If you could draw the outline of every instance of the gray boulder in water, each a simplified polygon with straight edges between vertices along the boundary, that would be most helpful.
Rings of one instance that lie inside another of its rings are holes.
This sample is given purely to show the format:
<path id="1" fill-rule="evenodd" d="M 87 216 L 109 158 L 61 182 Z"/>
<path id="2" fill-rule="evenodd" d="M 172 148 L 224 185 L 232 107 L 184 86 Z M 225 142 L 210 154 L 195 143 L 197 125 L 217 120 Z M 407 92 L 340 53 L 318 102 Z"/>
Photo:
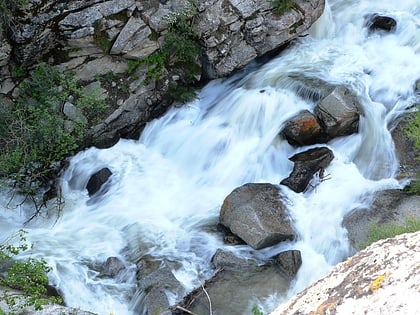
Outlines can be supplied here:
<path id="1" fill-rule="evenodd" d="M 260 249 L 274 245 L 282 241 L 295 238 L 295 232 L 292 226 L 285 204 L 285 200 L 280 193 L 279 187 L 268 183 L 249 183 L 237 188 L 226 197 L 222 206 L 220 214 L 220 223 L 255 249 Z"/>

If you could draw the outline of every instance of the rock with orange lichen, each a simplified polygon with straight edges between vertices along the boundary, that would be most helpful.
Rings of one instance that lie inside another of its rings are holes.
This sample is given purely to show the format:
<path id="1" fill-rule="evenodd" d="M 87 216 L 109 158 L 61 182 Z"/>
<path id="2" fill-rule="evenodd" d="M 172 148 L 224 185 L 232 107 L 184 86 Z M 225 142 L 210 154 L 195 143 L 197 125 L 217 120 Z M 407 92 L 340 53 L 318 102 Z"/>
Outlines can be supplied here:
<path id="1" fill-rule="evenodd" d="M 379 241 L 351 257 L 346 261 L 337 265 L 327 276 L 312 285 L 287 302 L 279 306 L 271 315 L 296 315 L 301 314 L 322 315 L 333 314 L 337 315 L 348 314 L 390 315 L 399 314 L 420 314 L 418 303 L 420 299 L 420 232 L 405 234 L 396 237 Z"/>

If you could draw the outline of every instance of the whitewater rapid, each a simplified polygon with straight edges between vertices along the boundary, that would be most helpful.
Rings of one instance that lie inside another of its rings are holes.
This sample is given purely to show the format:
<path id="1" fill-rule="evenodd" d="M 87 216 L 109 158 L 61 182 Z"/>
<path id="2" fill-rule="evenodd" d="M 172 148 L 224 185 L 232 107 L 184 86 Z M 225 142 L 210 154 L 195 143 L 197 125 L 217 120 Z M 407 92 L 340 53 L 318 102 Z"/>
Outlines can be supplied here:
<path id="1" fill-rule="evenodd" d="M 330 0 L 324 13 L 311 29 L 308 36 L 300 38 L 277 57 L 248 74 L 211 82 L 199 92 L 195 100 L 179 108 L 172 108 L 161 118 L 149 123 L 138 140 L 121 140 L 110 149 L 90 148 L 71 158 L 70 165 L 61 178 L 64 207 L 58 219 L 53 203 L 45 214 L 24 226 L 33 249 L 21 257 L 44 258 L 53 269 L 49 278 L 62 294 L 67 305 L 102 314 L 133 315 L 133 296 L 136 289 L 135 261 L 145 255 L 177 262 L 179 267 L 171 271 L 188 291 L 200 285 L 212 274 L 210 259 L 219 247 L 240 255 L 269 257 L 283 250 L 292 248 L 301 250 L 303 263 L 289 293 L 279 296 L 273 291 L 274 303 L 279 303 L 328 272 L 331 267 L 349 255 L 350 251 L 346 230 L 341 226 L 342 220 L 347 213 L 368 203 L 376 190 L 402 187 L 395 178 L 399 166 L 390 130 L 396 119 L 408 110 L 420 97 L 415 91 L 415 83 L 420 77 L 420 4 L 418 0 L 393 1 L 389 0 Z M 298 242 L 287 242 L 259 252 L 225 245 L 220 234 L 214 231 L 223 199 L 235 188 L 249 182 L 277 184 L 291 173 L 293 163 L 287 159 L 292 155 L 318 145 L 296 148 L 290 146 L 279 134 L 287 120 L 304 110 L 313 110 L 316 104 L 312 97 L 301 97 L 295 92 L 298 77 L 320 80 L 336 85 L 347 85 L 357 95 L 363 111 L 358 134 L 332 140 L 326 145 L 333 150 L 335 158 L 326 170 L 330 178 L 306 193 L 297 194 L 285 187 L 280 188 L 291 202 L 289 210 L 299 235 Z M 23 205 L 17 209 L 6 209 L 9 192 L 5 189 L 1 190 L 0 235 L 6 237 L 22 227 L 31 210 Z M 107 166 L 112 172 L 107 193 L 91 201 L 85 188 L 91 174 Z M 365 25 L 365 15 L 378 13 L 393 17 L 398 23 L 393 33 L 369 33 Z M 101 277 L 97 266 L 104 263 L 108 257 L 118 257 L 126 265 L 126 271 L 116 279 Z M 263 302 L 271 297 L 257 297 Z M 267 311 L 276 305 L 265 305 Z"/>

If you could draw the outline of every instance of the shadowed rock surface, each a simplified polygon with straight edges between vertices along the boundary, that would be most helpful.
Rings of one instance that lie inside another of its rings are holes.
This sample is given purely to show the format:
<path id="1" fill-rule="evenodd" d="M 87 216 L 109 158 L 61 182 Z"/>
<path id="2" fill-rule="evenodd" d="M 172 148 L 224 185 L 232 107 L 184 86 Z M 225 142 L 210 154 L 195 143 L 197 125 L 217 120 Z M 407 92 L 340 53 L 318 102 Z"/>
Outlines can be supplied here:
<path id="1" fill-rule="evenodd" d="M 305 191 L 314 175 L 318 172 L 326 168 L 334 158 L 333 152 L 326 147 L 320 147 L 318 148 L 310 149 L 306 151 L 296 154 L 288 159 L 294 162 L 294 166 L 292 171 L 288 178 L 282 180 L 280 184 L 287 186 L 294 191 L 298 193 Z"/>

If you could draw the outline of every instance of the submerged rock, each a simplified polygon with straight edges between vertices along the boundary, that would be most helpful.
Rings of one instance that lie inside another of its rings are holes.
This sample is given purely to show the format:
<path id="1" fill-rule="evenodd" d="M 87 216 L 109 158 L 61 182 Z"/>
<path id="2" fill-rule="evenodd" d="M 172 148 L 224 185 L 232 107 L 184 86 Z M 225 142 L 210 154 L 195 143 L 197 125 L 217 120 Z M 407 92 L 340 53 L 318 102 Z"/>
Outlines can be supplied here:
<path id="1" fill-rule="evenodd" d="M 227 196 L 221 208 L 220 217 L 220 223 L 229 229 L 253 248 L 258 249 L 271 246 L 285 240 L 289 240 L 295 238 L 295 233 L 285 204 L 286 200 L 281 195 L 278 187 L 271 184 L 264 184 L 250 183 L 237 188 Z"/>
<path id="2" fill-rule="evenodd" d="M 92 196 L 100 190 L 103 185 L 107 182 L 112 173 L 108 168 L 102 168 L 102 169 L 93 174 L 90 178 L 87 184 L 86 188 L 88 191 L 89 196 Z"/>
<path id="3" fill-rule="evenodd" d="M 412 234 L 405 234 L 392 238 L 380 241 L 359 252 L 342 263 L 338 264 L 327 276 L 312 285 L 285 303 L 279 306 L 271 315 L 313 314 L 368 314 L 373 315 L 414 314 L 418 313 L 418 303 L 420 296 L 420 274 L 419 270 L 420 252 L 420 231 Z"/>
<path id="4" fill-rule="evenodd" d="M 391 17 L 377 14 L 372 14 L 367 17 L 366 25 L 368 28 L 370 32 L 377 30 L 383 30 L 389 32 L 390 32 L 394 31 L 397 25 L 397 23 L 395 19 Z"/>
<path id="5" fill-rule="evenodd" d="M 294 191 L 298 193 L 303 192 L 306 190 L 310 182 L 314 176 L 318 172 L 322 172 L 330 163 L 334 157 L 333 152 L 329 148 L 325 147 L 319 147 L 296 154 L 288 159 L 294 162 L 294 166 L 292 171 L 288 178 L 282 180 L 280 184 L 287 186 Z"/>

